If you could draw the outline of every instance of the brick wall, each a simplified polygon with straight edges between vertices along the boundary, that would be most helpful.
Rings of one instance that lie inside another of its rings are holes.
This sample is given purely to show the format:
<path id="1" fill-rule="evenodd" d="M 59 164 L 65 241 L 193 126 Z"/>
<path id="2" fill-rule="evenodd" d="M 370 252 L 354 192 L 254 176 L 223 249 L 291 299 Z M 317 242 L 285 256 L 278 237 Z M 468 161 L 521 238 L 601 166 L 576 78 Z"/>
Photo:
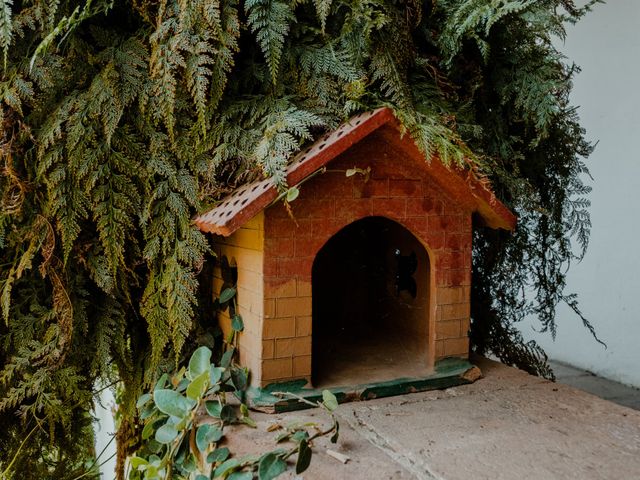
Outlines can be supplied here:
<path id="1" fill-rule="evenodd" d="M 264 211 L 264 321 L 262 325 L 262 372 L 260 377 L 261 385 L 294 378 L 311 378 L 312 319 L 311 304 L 311 275 L 314 258 L 325 242 L 346 225 L 367 216 L 383 216 L 402 224 L 427 248 L 430 257 L 432 294 L 429 327 L 429 353 L 431 362 L 447 356 L 468 356 L 468 342 L 472 228 L 470 212 L 455 199 L 448 197 L 416 161 L 404 157 L 379 135 L 374 133 L 330 163 L 326 172 L 302 184 L 300 197 L 292 203 L 295 220 L 291 219 L 282 205 L 278 203 Z M 361 174 L 346 178 L 345 170 L 353 167 L 372 168 L 370 180 L 366 182 Z"/>
<path id="2" fill-rule="evenodd" d="M 251 383 L 258 386 L 261 382 L 262 336 L 262 327 L 264 312 L 263 308 L 264 282 L 263 268 L 264 234 L 264 214 L 260 213 L 229 237 L 216 236 L 215 249 L 219 260 L 225 255 L 229 262 L 233 262 L 237 265 L 238 279 L 237 303 L 238 313 L 242 316 L 245 327 L 244 331 L 239 334 L 239 359 L 241 364 L 248 367 L 251 371 Z M 220 264 L 216 262 L 213 281 L 215 296 L 219 295 L 223 283 Z M 219 314 L 220 325 L 226 336 L 231 330 L 229 311 Z"/>

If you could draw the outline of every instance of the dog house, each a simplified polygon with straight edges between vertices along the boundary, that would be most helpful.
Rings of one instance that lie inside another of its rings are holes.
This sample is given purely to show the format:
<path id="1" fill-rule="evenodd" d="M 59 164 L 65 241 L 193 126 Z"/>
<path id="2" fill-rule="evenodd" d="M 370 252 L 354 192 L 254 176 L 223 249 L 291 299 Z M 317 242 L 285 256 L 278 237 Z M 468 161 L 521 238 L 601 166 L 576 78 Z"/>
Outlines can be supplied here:
<path id="1" fill-rule="evenodd" d="M 313 388 L 384 385 L 399 379 L 413 379 L 407 389 L 436 388 L 446 384 L 426 380 L 457 376 L 459 382 L 471 377 L 463 375 L 468 369 L 472 240 L 472 215 L 482 226 L 512 230 L 517 219 L 484 184 L 467 171 L 445 167 L 437 158 L 425 159 L 408 134 L 404 134 L 390 109 L 380 109 L 354 117 L 295 157 L 287 170 L 288 185 L 298 185 L 300 193 L 287 210 L 271 180 L 257 181 L 237 189 L 210 211 L 194 219 L 200 229 L 214 234 L 219 264 L 237 268 L 237 307 L 244 320 L 245 329 L 239 336 L 240 362 L 251 370 L 251 386 L 264 390 L 294 380 Z M 219 292 L 223 284 L 223 268 L 215 268 L 214 291 Z M 228 313 L 221 313 L 221 326 L 226 332 L 231 328 Z M 439 365 L 457 365 L 463 370 L 439 369 Z"/>

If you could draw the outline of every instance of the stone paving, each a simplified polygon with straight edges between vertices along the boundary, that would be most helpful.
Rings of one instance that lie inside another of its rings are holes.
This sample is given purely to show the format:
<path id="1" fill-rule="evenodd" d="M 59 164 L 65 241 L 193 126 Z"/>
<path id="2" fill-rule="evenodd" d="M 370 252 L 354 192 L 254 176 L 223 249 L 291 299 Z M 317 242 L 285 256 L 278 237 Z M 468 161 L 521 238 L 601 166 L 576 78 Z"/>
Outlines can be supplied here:
<path id="1" fill-rule="evenodd" d="M 590 372 L 578 369 L 560 362 L 551 361 L 550 364 L 556 375 L 556 382 L 568 385 L 610 401 L 636 410 L 640 410 L 640 389 L 635 388 L 600 377 Z"/>
<path id="2" fill-rule="evenodd" d="M 475 480 L 634 479 L 640 479 L 640 412 L 611 402 L 563 384 L 550 382 L 489 360 L 481 359 L 479 365 L 486 377 L 472 384 L 448 389 L 339 405 L 337 414 L 341 422 L 341 440 L 336 446 L 322 438 L 313 445 L 314 457 L 310 469 L 301 475 L 288 474 L 288 479 L 367 479 Z M 266 432 L 269 425 L 300 421 L 324 421 L 324 415 L 318 409 L 274 415 L 254 413 L 257 429 L 240 428 L 232 435 L 233 447 L 240 452 L 257 452 L 272 447 L 276 432 Z M 628 399 L 625 391 L 608 384 L 599 391 L 615 399 Z M 557 373 L 561 381 L 579 381 L 584 386 L 588 384 L 584 374 Z M 345 465 L 326 454 L 327 449 L 332 449 L 351 458 Z"/>

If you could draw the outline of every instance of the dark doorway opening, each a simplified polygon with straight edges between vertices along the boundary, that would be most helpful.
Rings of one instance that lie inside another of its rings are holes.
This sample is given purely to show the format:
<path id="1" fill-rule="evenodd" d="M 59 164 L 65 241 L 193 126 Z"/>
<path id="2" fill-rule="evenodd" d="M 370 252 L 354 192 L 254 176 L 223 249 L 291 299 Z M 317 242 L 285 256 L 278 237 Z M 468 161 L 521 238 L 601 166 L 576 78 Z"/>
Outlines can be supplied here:
<path id="1" fill-rule="evenodd" d="M 312 381 L 315 387 L 351 385 L 427 375 L 428 371 L 428 355 L 430 272 L 429 256 L 423 245 L 402 225 L 383 217 L 367 217 L 348 225 L 332 237 L 317 254 L 312 270 L 313 320 Z"/>

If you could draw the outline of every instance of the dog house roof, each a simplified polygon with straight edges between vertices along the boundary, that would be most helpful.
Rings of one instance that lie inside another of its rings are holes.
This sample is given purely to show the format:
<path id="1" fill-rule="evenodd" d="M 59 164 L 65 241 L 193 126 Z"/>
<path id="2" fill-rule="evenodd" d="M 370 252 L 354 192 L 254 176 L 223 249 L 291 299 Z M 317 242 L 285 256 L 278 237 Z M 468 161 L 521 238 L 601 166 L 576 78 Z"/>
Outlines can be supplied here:
<path id="1" fill-rule="evenodd" d="M 516 218 L 513 213 L 502 204 L 484 182 L 479 181 L 466 170 L 452 166 L 445 167 L 438 158 L 433 158 L 428 162 L 424 161 L 424 156 L 418 149 L 410 136 L 401 134 L 401 127 L 390 108 L 381 108 L 354 116 L 335 130 L 324 135 L 308 148 L 298 154 L 287 167 L 286 176 L 288 185 L 296 185 L 321 168 L 349 148 L 383 126 L 388 125 L 394 130 L 393 135 L 386 137 L 412 157 L 421 159 L 425 169 L 441 187 L 455 198 L 471 205 L 489 227 L 511 230 L 515 228 Z M 231 235 L 245 223 L 273 202 L 278 196 L 278 192 L 271 179 L 265 179 L 242 186 L 223 199 L 216 207 L 196 217 L 194 222 L 200 230 L 226 236 Z"/>

